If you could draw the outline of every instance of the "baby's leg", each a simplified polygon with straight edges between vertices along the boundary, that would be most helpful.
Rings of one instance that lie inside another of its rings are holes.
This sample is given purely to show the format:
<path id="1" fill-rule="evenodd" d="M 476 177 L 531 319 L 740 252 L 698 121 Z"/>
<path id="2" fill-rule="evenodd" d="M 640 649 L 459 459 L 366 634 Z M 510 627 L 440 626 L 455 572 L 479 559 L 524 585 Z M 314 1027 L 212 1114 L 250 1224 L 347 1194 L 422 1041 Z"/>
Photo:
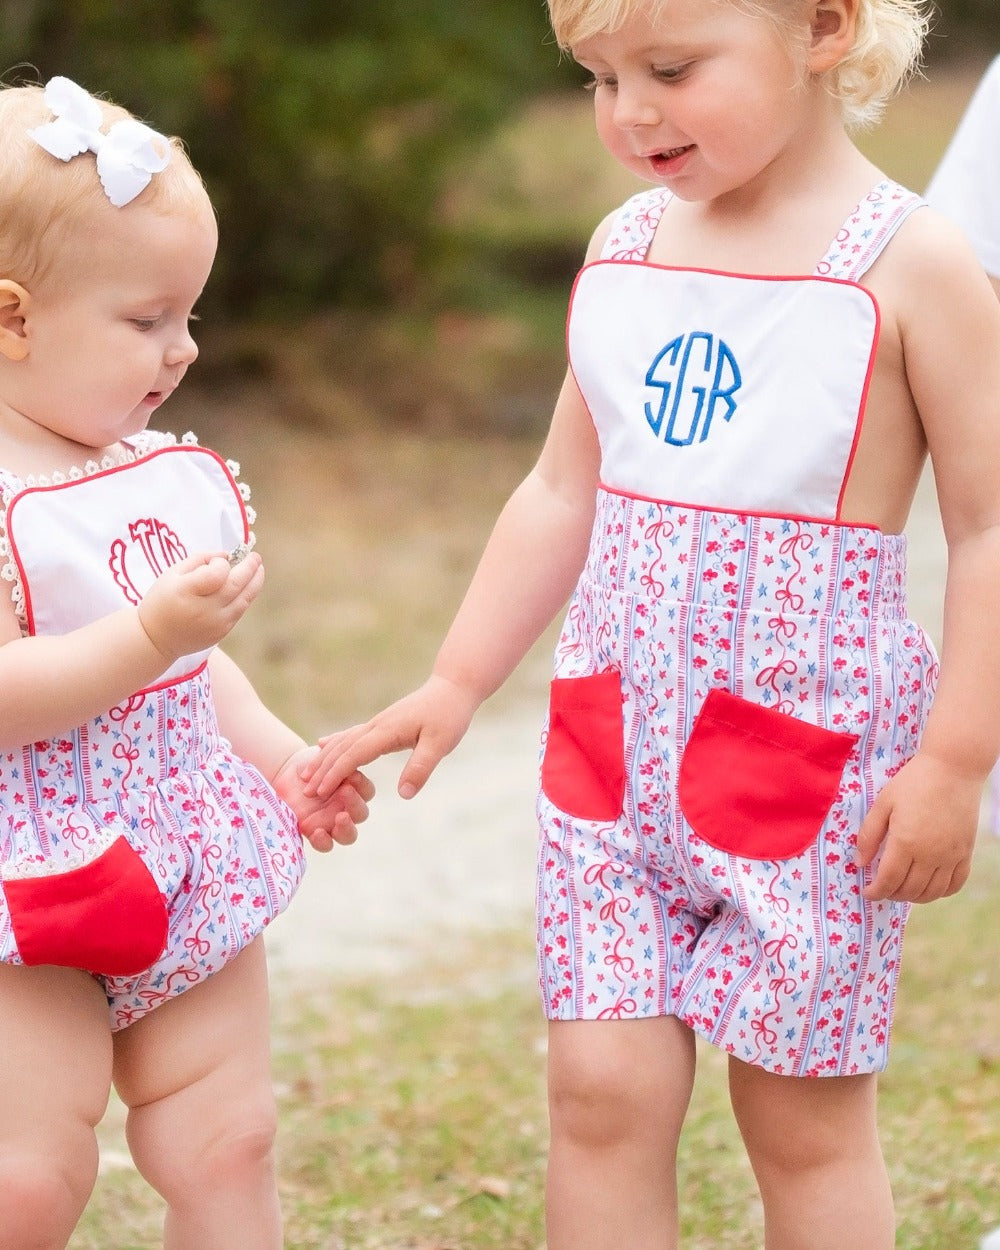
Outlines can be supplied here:
<path id="1" fill-rule="evenodd" d="M 734 1111 L 765 1203 L 765 1250 L 891 1250 L 895 1242 L 893 1204 L 876 1125 L 876 1075 L 806 1078 L 779 1076 L 731 1059 L 730 1088 Z"/>
<path id="2" fill-rule="evenodd" d="M 268 991 L 263 941 L 258 939 L 219 972 L 115 1035 L 115 1085 L 128 1108 L 127 1136 L 137 1167 L 167 1202 L 164 1243 L 167 1250 L 275 1250 L 283 1244 L 273 1154 L 276 1116 L 270 1076 Z"/>
<path id="3" fill-rule="evenodd" d="M 99 1158 L 94 1128 L 106 1110 L 111 1080 L 112 1044 L 105 993 L 95 980 L 83 972 L 53 967 L 28 968 L 0 964 L 0 1245 L 6 1250 L 63 1250 L 92 1192 Z"/>
<path id="4" fill-rule="evenodd" d="M 693 1082 L 695 1058 L 694 1038 L 689 1029 L 674 1017 L 623 1021 L 551 1021 L 548 1060 L 551 1140 L 547 1190 L 548 1250 L 672 1250 L 677 1244 L 676 1149 Z"/>

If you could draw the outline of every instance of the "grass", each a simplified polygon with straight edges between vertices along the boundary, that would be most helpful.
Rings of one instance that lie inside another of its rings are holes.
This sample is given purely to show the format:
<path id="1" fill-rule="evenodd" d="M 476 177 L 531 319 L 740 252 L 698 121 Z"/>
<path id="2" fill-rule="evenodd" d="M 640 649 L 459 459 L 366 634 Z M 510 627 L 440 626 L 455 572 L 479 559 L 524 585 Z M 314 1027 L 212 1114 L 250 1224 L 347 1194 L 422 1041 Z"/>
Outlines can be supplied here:
<path id="1" fill-rule="evenodd" d="M 442 318 L 430 327 L 375 327 L 373 343 L 341 321 L 305 328 L 280 358 L 290 377 L 228 396 L 177 396 L 170 421 L 241 459 L 259 511 L 269 585 L 230 646 L 272 707 L 308 735 L 363 716 L 410 687 L 427 669 L 497 511 L 531 462 L 562 370 L 558 320 L 542 344 L 509 312 Z M 545 1156 L 544 1027 L 534 985 L 531 934 L 523 929 L 451 945 L 394 982 L 373 984 L 332 981 L 306 996 L 277 995 L 274 1009 L 275 1077 L 281 1116 L 281 1179 L 290 1250 L 540 1250 Z M 897 1197 L 900 1250 L 974 1250 L 983 1231 L 1000 1223 L 1000 987 L 996 914 L 1000 888 L 1000 840 L 985 839 L 971 881 L 958 897 L 914 912 L 908 937 L 892 1063 L 882 1083 L 882 1132 Z M 451 207 L 505 238 L 537 208 L 539 237 L 554 237 L 570 225 L 582 235 L 628 190 L 594 146 L 587 106 L 544 102 L 500 141 L 492 173 L 483 169 Z M 682 1146 L 681 1180 L 685 1250 L 760 1250 L 761 1220 L 755 1189 L 727 1103 L 723 1057 L 705 1047 Z M 129 1166 L 122 1143 L 120 1106 L 114 1104 L 102 1129 L 104 1170 L 71 1250 L 150 1250 L 159 1244 L 160 1204 Z M 975 81 L 974 72 L 911 88 L 865 145 L 893 176 L 922 187 Z M 496 701 L 496 713 L 544 691 L 551 639 L 544 639 Z M 324 349 L 320 363 L 304 351 L 309 342 Z"/>

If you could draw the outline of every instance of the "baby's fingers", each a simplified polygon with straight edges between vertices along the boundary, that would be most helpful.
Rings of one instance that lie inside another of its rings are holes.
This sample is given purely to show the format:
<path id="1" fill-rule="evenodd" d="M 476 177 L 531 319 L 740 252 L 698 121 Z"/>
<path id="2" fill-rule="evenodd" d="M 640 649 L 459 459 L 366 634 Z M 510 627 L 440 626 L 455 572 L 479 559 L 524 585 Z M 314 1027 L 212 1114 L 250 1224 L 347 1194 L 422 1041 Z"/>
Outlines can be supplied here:
<path id="1" fill-rule="evenodd" d="M 355 770 L 347 780 L 346 784 L 350 785 L 365 802 L 369 802 L 374 798 L 376 791 L 376 787 L 369 777 L 359 770 Z"/>
<path id="2" fill-rule="evenodd" d="M 231 604 L 246 610 L 257 596 L 264 585 L 264 568 L 260 555 L 251 553 L 233 568 L 226 560 L 227 576 L 224 584 Z"/>

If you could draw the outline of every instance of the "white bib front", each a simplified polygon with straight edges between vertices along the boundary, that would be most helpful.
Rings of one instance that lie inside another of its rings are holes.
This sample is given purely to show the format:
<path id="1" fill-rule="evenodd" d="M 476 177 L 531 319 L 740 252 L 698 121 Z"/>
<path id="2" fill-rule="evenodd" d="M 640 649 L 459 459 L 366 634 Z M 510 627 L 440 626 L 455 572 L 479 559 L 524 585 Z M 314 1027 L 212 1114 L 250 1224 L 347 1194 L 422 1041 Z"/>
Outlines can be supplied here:
<path id="1" fill-rule="evenodd" d="M 249 538 L 247 511 L 239 488 L 225 462 L 214 451 L 193 444 L 169 445 L 133 461 L 71 480 L 24 488 L 9 502 L 6 521 L 11 552 L 24 589 L 24 608 L 30 634 L 60 636 L 131 604 L 138 604 L 161 572 L 189 555 L 209 551 L 228 551 Z M 156 684 L 188 678 L 204 664 L 210 649 L 180 658 Z"/>

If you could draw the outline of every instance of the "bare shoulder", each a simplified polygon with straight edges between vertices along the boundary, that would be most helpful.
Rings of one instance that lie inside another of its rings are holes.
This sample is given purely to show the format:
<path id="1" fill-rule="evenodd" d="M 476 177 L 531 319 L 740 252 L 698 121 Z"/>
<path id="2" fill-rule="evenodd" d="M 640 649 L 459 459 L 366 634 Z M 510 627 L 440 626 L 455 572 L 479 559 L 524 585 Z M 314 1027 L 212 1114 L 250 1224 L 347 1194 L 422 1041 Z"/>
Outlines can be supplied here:
<path id="1" fill-rule="evenodd" d="M 921 304 L 934 303 L 971 296 L 981 300 L 992 293 L 982 266 L 963 230 L 949 219 L 929 206 L 923 206 L 909 216 L 872 271 L 873 284 L 884 284 L 891 290 L 918 296 Z"/>

